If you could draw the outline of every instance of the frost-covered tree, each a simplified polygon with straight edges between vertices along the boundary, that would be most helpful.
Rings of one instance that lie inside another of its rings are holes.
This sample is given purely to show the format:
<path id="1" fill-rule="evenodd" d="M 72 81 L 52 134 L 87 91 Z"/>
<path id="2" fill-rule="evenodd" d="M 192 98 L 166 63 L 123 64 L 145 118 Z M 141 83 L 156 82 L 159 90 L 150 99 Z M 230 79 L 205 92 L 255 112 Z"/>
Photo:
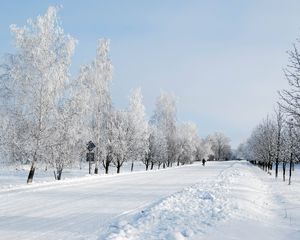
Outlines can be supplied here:
<path id="1" fill-rule="evenodd" d="M 11 150 L 22 149 L 22 158 L 30 161 L 31 166 L 27 182 L 32 182 L 37 161 L 46 158 L 45 153 L 45 149 L 54 144 L 49 140 L 52 133 L 53 125 L 53 117 L 56 106 L 58 102 L 58 97 L 63 89 L 65 83 L 69 78 L 69 70 L 76 41 L 70 36 L 65 34 L 57 16 L 58 9 L 54 7 L 49 7 L 45 15 L 38 16 L 36 20 L 29 19 L 26 26 L 20 28 L 12 24 L 10 28 L 15 40 L 15 44 L 17 48 L 17 53 L 10 55 L 10 61 L 7 65 L 6 73 L 8 77 L 6 86 L 9 90 L 10 94 L 10 104 L 7 104 L 7 111 L 10 115 L 13 137 L 10 142 Z"/>
<path id="2" fill-rule="evenodd" d="M 293 144 L 293 152 L 290 153 L 291 156 L 290 159 L 298 156 L 297 152 L 299 151 L 299 146 L 296 145 L 300 140 L 297 133 L 300 132 L 300 104 L 299 100 L 300 92 L 300 62 L 299 43 L 299 39 L 297 39 L 297 42 L 293 44 L 292 50 L 288 51 L 289 60 L 288 64 L 284 70 L 285 76 L 288 82 L 289 87 L 280 91 L 279 92 L 280 99 L 279 104 L 282 109 L 284 113 L 286 113 L 288 117 L 293 119 L 293 125 L 292 123 L 293 128 L 294 136 L 292 137 L 293 134 L 289 137 L 296 138 Z M 283 163 L 283 171 L 285 177 L 285 170 L 286 160 Z M 286 153 L 287 149 L 284 149 L 283 152 Z M 288 144 L 284 141 L 284 145 Z M 291 159 L 290 164 L 293 162 Z M 286 148 L 291 148 L 290 146 Z M 288 125 L 291 126 L 291 124 Z"/>
<path id="3" fill-rule="evenodd" d="M 157 99 L 156 103 L 156 107 L 154 111 L 154 114 L 151 120 L 151 123 L 157 126 L 158 130 L 162 132 L 164 135 L 167 141 L 167 166 L 170 166 L 176 159 L 176 115 L 177 111 L 176 108 L 176 104 L 174 95 L 167 93 L 163 92 L 162 91 L 160 95 Z"/>
<path id="4" fill-rule="evenodd" d="M 85 102 L 85 108 L 82 112 L 85 120 L 85 128 L 88 129 L 85 136 L 85 142 L 92 140 L 96 146 L 96 162 L 95 173 L 98 173 L 98 162 L 102 161 L 103 165 L 106 166 L 107 156 L 109 151 L 108 140 L 108 133 L 110 113 L 112 111 L 112 107 L 110 90 L 110 86 L 112 78 L 112 73 L 113 69 L 109 55 L 109 40 L 105 39 L 100 39 L 98 44 L 96 57 L 90 65 L 83 66 L 81 69 L 78 80 L 80 86 L 81 96 L 80 98 Z"/>
<path id="5" fill-rule="evenodd" d="M 128 160 L 128 159 L 130 152 L 131 141 L 129 133 L 129 123 L 128 112 L 119 110 L 117 110 L 113 112 L 111 133 L 112 134 L 110 144 L 112 160 L 113 164 L 115 165 L 117 169 L 117 173 L 120 173 L 120 169 L 125 161 Z"/>
<path id="6" fill-rule="evenodd" d="M 283 142 L 284 138 L 283 140 L 282 134 L 284 126 L 285 119 L 284 115 L 280 106 L 275 111 L 275 138 L 276 136 L 275 144 L 276 148 L 275 159 L 275 176 L 277 179 L 278 175 L 278 168 L 280 160 L 282 157 L 282 148 L 284 143 Z"/>
<path id="7" fill-rule="evenodd" d="M 148 142 L 149 136 L 148 122 L 146 119 L 145 108 L 142 102 L 142 96 L 140 88 L 136 88 L 132 93 L 130 97 L 130 103 L 128 113 L 129 123 L 128 121 L 129 127 L 128 133 L 129 137 L 128 139 L 129 143 L 129 158 L 131 159 L 132 163 L 131 167 L 131 171 L 133 171 L 133 166 L 135 161 L 143 161 L 147 153 L 149 146 L 148 147 L 149 141 Z"/>
<path id="8" fill-rule="evenodd" d="M 218 132 L 217 132 L 209 136 L 208 137 L 208 141 L 210 142 L 212 151 L 213 151 L 214 156 L 216 161 L 223 160 L 227 160 L 229 159 L 231 154 L 230 139 L 222 133 Z"/>
<path id="9" fill-rule="evenodd" d="M 295 122 L 295 126 L 299 127 L 300 125 L 300 104 L 299 100 L 300 88 L 300 54 L 298 48 L 299 40 L 297 40 L 297 44 L 293 44 L 293 46 L 292 50 L 288 51 L 289 59 L 289 63 L 285 69 L 284 70 L 285 76 L 288 82 L 289 86 L 288 88 L 283 90 L 279 91 L 280 98 L 280 102 L 279 103 L 284 112 L 293 117 Z"/>
<path id="10" fill-rule="evenodd" d="M 291 130 L 286 123 L 284 124 L 281 135 L 282 143 L 282 144 L 280 148 L 280 161 L 282 164 L 282 178 L 284 182 L 286 178 L 286 167 L 288 162 L 290 161 L 292 152 Z M 275 170 L 276 172 L 276 169 Z"/>
<path id="11" fill-rule="evenodd" d="M 65 168 L 73 165 L 77 159 L 79 159 L 82 150 L 78 147 L 80 140 L 81 135 L 80 132 L 81 125 L 78 125 L 80 116 L 77 107 L 79 103 L 73 98 L 69 97 L 68 99 L 63 99 L 61 103 L 57 107 L 55 115 L 55 121 L 53 125 L 53 131 L 51 137 L 53 144 L 46 149 L 49 154 L 48 160 L 51 166 L 57 170 L 54 174 L 56 179 L 59 180 L 61 179 L 62 172 Z"/>
<path id="12" fill-rule="evenodd" d="M 164 134 L 156 125 L 150 125 L 149 146 L 149 151 L 146 158 L 146 168 L 147 170 L 150 162 L 151 166 L 151 170 L 152 170 L 154 165 L 157 165 L 159 169 L 160 168 L 162 164 L 166 164 L 168 155 L 167 154 L 167 150 L 168 148 L 166 136 Z"/>
<path id="13" fill-rule="evenodd" d="M 286 125 L 284 137 L 283 151 L 284 159 L 283 166 L 284 164 L 283 175 L 283 179 L 285 182 L 285 173 L 286 163 L 289 163 L 289 185 L 291 184 L 292 172 L 294 167 L 295 161 L 299 160 L 299 128 L 295 127 L 293 118 L 290 118 L 290 119 L 286 121 Z"/>
<path id="14" fill-rule="evenodd" d="M 198 139 L 196 141 L 196 148 L 195 159 L 199 161 L 201 161 L 203 159 L 208 159 L 209 157 L 209 155 L 213 154 L 212 150 L 211 149 L 211 144 L 210 142 L 205 140 L 198 137 Z"/>
<path id="15" fill-rule="evenodd" d="M 197 146 L 199 139 L 198 141 L 197 129 L 196 125 L 191 123 L 182 123 L 177 129 L 177 141 L 178 143 L 176 149 L 177 147 L 178 153 L 177 161 L 177 165 L 178 167 L 180 163 L 183 164 L 190 163 L 194 161 L 196 157 Z"/>
<path id="16" fill-rule="evenodd" d="M 266 171 L 271 167 L 271 163 L 274 161 L 276 153 L 276 126 L 272 120 L 268 117 L 268 118 L 264 119 L 253 131 L 248 141 L 249 148 L 251 151 L 252 160 L 256 160 Z"/>

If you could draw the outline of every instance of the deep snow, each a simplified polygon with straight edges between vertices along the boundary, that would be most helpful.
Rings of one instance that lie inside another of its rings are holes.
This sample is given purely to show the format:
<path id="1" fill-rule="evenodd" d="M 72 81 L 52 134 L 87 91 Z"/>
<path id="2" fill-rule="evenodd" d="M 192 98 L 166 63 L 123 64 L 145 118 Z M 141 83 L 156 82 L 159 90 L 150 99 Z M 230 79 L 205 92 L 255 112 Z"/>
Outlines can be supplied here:
<path id="1" fill-rule="evenodd" d="M 197 164 L 156 171 L 125 173 L 119 175 L 83 177 L 65 180 L 60 182 L 36 183 L 29 186 L 22 185 L 6 187 L 0 190 L 0 239 L 244 239 L 300 239 L 300 179 L 299 168 L 294 172 L 293 181 L 291 186 L 267 174 L 258 168 L 245 162 L 233 162 L 208 162 L 206 167 Z"/>

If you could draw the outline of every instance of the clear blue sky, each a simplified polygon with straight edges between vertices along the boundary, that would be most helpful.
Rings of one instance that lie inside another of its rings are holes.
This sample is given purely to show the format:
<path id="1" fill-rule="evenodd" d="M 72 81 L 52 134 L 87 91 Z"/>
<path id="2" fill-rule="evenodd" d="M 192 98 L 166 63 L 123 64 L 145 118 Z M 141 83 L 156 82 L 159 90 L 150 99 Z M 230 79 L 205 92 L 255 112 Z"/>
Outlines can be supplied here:
<path id="1" fill-rule="evenodd" d="M 9 30 L 9 25 L 14 23 L 22 27 L 28 18 L 35 18 L 38 14 L 43 14 L 50 5 L 63 5 L 59 13 L 65 31 L 79 40 L 73 62 L 72 73 L 75 77 L 80 65 L 88 63 L 94 58 L 97 40 L 102 37 L 111 38 L 111 56 L 115 70 L 112 89 L 114 103 L 118 107 L 126 107 L 130 89 L 140 86 L 143 92 L 148 115 L 152 113 L 156 96 L 160 93 L 160 89 L 173 92 L 178 98 L 178 120 L 183 121 L 194 121 L 198 126 L 200 135 L 204 137 L 215 131 L 222 131 L 230 137 L 234 147 L 247 138 L 254 126 L 272 110 L 277 100 L 277 90 L 288 86 L 281 70 L 287 63 L 286 51 L 290 49 L 291 45 L 300 34 L 300 1 L 265 1 L 261 0 L 253 1 L 124 1 L 106 0 L 64 1 L 12 0 L 1 2 L 0 13 L 0 55 L 14 50 L 12 39 Z"/>

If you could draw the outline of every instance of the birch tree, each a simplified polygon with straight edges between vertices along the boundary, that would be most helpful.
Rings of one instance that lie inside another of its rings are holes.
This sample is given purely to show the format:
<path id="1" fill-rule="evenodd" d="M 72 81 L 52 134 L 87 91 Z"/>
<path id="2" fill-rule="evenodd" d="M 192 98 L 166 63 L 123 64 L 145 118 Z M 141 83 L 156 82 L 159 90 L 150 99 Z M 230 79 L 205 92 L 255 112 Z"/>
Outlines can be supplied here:
<path id="1" fill-rule="evenodd" d="M 81 125 L 78 125 L 80 115 L 77 111 L 77 107 L 79 103 L 73 98 L 70 95 L 69 98 L 63 100 L 63 103 L 59 104 L 57 107 L 55 115 L 55 121 L 52 134 L 51 139 L 54 144 L 48 147 L 49 157 L 49 164 L 57 170 L 54 173 L 55 179 L 60 180 L 63 171 L 66 167 L 70 167 L 75 163 L 76 159 L 80 158 L 81 149 L 78 147 L 79 145 L 81 135 L 80 132 Z"/>
<path id="2" fill-rule="evenodd" d="M 149 160 L 151 164 L 151 170 L 155 164 L 158 166 L 158 170 L 160 168 L 162 164 L 165 165 L 167 161 L 168 153 L 167 154 L 168 146 L 167 139 L 164 133 L 155 125 L 151 125 L 150 129 L 150 133 L 149 140 L 150 141 L 149 146 Z"/>
<path id="3" fill-rule="evenodd" d="M 162 92 L 161 93 L 159 97 L 158 97 L 156 102 L 156 106 L 152 119 L 151 123 L 157 126 L 157 127 L 164 135 L 167 141 L 167 166 L 170 166 L 172 162 L 174 162 L 176 158 L 176 114 L 177 114 L 175 98 L 174 95 L 168 93 Z"/>
<path id="4" fill-rule="evenodd" d="M 131 171 L 133 171 L 134 162 L 139 160 L 143 161 L 147 153 L 149 146 L 148 147 L 149 141 L 148 142 L 149 136 L 148 122 L 146 119 L 145 108 L 142 102 L 142 98 L 141 89 L 137 87 L 132 93 L 130 97 L 130 102 L 128 114 L 129 122 L 128 121 L 129 127 L 129 139 L 128 137 L 129 145 L 129 157 L 132 162 L 131 167 Z"/>
<path id="5" fill-rule="evenodd" d="M 211 149 L 211 143 L 202 139 L 199 136 L 196 141 L 196 147 L 195 145 L 196 150 L 195 157 L 196 160 L 201 161 L 203 159 L 208 159 L 209 155 L 213 154 L 212 150 Z"/>
<path id="6" fill-rule="evenodd" d="M 96 146 L 96 162 L 95 173 L 98 173 L 98 164 L 100 160 L 105 167 L 107 160 L 107 155 L 109 151 L 108 140 L 108 133 L 110 112 L 112 111 L 112 107 L 110 91 L 110 83 L 111 85 L 113 67 L 109 55 L 109 40 L 105 39 L 100 39 L 98 44 L 96 57 L 90 65 L 83 66 L 81 69 L 78 81 L 81 86 L 81 90 L 84 97 L 80 97 L 85 101 L 85 108 L 83 112 L 86 124 L 85 126 L 88 130 L 88 135 L 93 139 L 86 139 L 86 141 L 92 140 Z"/>
<path id="7" fill-rule="evenodd" d="M 262 168 L 268 171 L 271 166 L 273 161 L 274 161 L 276 154 L 276 127 L 273 121 L 268 117 L 268 118 L 264 119 L 253 131 L 248 141 L 249 147 L 251 150 L 253 159 L 251 160 L 256 160 Z"/>
<path id="8" fill-rule="evenodd" d="M 214 156 L 217 161 L 222 160 L 228 160 L 230 156 L 231 152 L 230 142 L 229 138 L 222 133 L 218 132 L 216 132 L 208 137 L 208 142 L 209 140 L 211 144 L 211 148 L 214 154 Z"/>
<path id="9" fill-rule="evenodd" d="M 119 110 L 117 110 L 113 113 L 112 126 L 112 136 L 110 144 L 111 146 L 112 161 L 114 165 L 115 165 L 117 169 L 117 173 L 120 173 L 120 170 L 125 161 L 128 160 L 128 159 L 130 152 L 131 141 L 130 136 L 131 138 L 129 131 L 129 123 L 128 112 Z"/>
<path id="10" fill-rule="evenodd" d="M 57 16 L 58 9 L 50 6 L 44 16 L 39 16 L 34 20 L 29 19 L 26 26 L 20 28 L 12 24 L 10 28 L 14 37 L 17 50 L 16 54 L 11 55 L 11 63 L 7 71 L 9 78 L 9 88 L 11 95 L 11 104 L 7 105 L 10 113 L 10 120 L 15 122 L 12 125 L 17 136 L 20 137 L 21 141 L 12 143 L 13 147 L 17 149 L 23 147 L 22 151 L 26 157 L 31 163 L 30 171 L 28 176 L 27 183 L 31 183 L 33 178 L 36 166 L 36 162 L 45 158 L 45 149 L 54 143 L 49 142 L 49 138 L 52 132 L 53 113 L 58 100 L 58 96 L 62 90 L 65 82 L 69 79 L 69 69 L 76 42 L 71 36 L 65 34 Z M 29 131 L 22 131 L 25 124 Z"/>
<path id="11" fill-rule="evenodd" d="M 194 161 L 196 157 L 196 147 L 198 139 L 197 130 L 197 126 L 191 123 L 184 123 L 180 125 L 179 126 L 177 132 L 178 132 L 177 137 L 178 135 L 178 144 L 177 148 L 179 152 L 177 160 L 177 165 L 178 167 L 180 163 L 183 164 L 190 163 Z"/>

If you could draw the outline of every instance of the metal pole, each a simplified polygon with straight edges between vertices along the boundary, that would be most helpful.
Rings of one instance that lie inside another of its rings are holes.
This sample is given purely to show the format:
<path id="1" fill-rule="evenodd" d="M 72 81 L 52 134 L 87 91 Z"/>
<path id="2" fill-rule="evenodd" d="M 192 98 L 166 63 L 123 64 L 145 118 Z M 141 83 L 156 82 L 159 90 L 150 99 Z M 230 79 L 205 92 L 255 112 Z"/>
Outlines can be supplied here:
<path id="1" fill-rule="evenodd" d="M 91 157 L 89 155 L 89 174 L 91 174 Z"/>

